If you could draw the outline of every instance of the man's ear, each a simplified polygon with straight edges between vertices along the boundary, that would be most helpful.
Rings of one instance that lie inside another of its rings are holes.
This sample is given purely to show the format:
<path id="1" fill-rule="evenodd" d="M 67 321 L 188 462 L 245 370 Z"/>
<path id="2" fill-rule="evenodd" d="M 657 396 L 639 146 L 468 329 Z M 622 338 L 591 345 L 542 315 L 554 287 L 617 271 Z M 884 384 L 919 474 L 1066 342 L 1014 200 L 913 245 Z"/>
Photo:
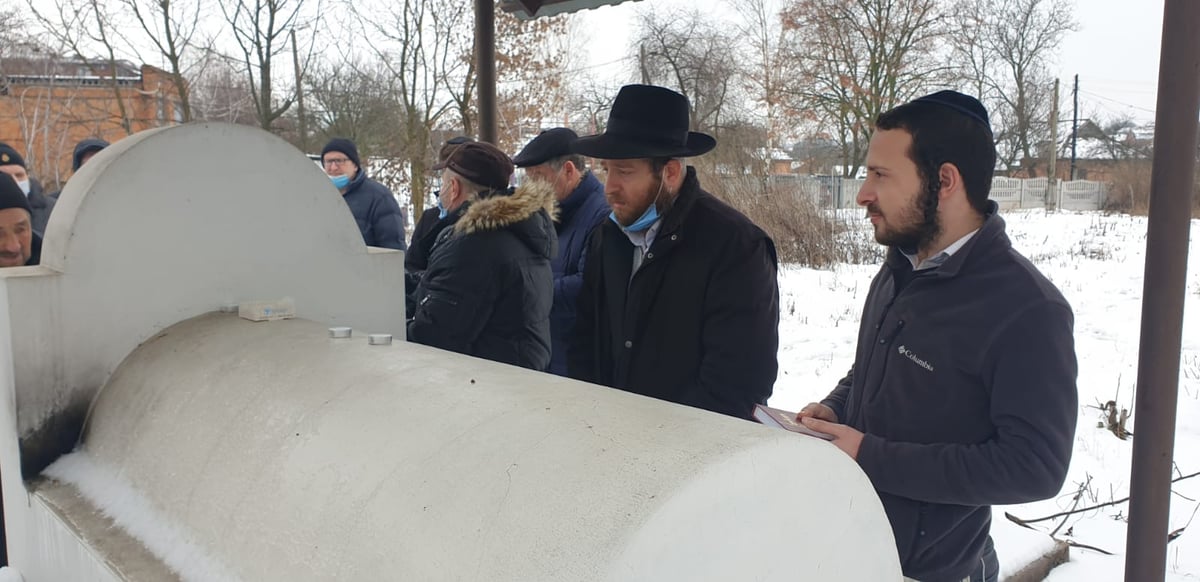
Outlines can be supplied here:
<path id="1" fill-rule="evenodd" d="M 670 187 L 672 191 L 678 191 L 682 184 L 684 176 L 684 166 L 682 160 L 675 158 L 669 160 L 664 168 L 664 182 Z"/>
<path id="2" fill-rule="evenodd" d="M 948 199 L 956 192 L 961 190 L 964 198 L 966 194 L 965 187 L 960 171 L 953 163 L 946 162 L 940 166 L 938 174 L 939 184 L 939 199 L 944 200 Z"/>

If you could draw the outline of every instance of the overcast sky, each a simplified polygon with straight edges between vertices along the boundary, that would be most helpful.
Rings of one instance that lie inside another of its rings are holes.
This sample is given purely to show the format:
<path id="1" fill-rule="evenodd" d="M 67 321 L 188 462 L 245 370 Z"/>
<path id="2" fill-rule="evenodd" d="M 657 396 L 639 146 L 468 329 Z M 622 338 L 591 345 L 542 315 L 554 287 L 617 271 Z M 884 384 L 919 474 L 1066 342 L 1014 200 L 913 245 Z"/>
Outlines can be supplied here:
<path id="1" fill-rule="evenodd" d="M 1126 114 L 1141 122 L 1153 122 L 1154 116 L 1162 21 L 1163 2 L 1155 0 L 1075 0 L 1075 16 L 1080 25 L 1079 30 L 1067 36 L 1057 62 L 1062 92 L 1068 95 L 1075 73 L 1080 77 L 1080 116 L 1085 117 L 1096 112 L 1108 117 Z M 635 12 L 647 2 L 626 2 L 617 6 L 600 8 L 582 13 L 580 26 L 587 31 L 591 71 L 597 74 L 618 75 L 618 68 L 627 65 L 624 60 L 608 65 L 628 55 Z M 679 7 L 698 6 L 702 11 L 719 14 L 727 13 L 727 0 L 653 0 L 656 6 Z"/>

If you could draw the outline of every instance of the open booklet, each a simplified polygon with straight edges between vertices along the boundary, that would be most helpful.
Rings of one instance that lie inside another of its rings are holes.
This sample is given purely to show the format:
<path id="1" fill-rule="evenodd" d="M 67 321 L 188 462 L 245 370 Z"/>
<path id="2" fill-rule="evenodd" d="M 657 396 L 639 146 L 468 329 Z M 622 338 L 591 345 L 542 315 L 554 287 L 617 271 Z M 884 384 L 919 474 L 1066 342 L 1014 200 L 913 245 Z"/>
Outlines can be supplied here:
<path id="1" fill-rule="evenodd" d="M 826 440 L 833 440 L 833 436 L 826 433 L 819 432 L 811 429 L 796 420 L 796 413 L 786 411 L 762 405 L 756 403 L 754 413 L 754 419 L 764 425 L 799 433 Z"/>

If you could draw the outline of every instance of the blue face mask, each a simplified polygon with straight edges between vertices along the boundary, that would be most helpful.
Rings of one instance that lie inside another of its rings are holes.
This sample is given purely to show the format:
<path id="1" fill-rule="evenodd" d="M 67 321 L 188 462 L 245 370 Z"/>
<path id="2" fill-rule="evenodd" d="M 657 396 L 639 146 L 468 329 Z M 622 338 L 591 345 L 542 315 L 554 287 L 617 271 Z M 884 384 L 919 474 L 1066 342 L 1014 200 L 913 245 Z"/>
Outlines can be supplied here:
<path id="1" fill-rule="evenodd" d="M 340 190 L 348 186 L 350 182 L 350 177 L 346 175 L 340 175 L 338 176 L 330 176 L 331 181 L 336 188 Z"/>
<path id="2" fill-rule="evenodd" d="M 439 220 L 447 217 L 449 212 L 444 206 L 440 194 L 437 198 L 437 204 L 439 211 Z"/>
<path id="3" fill-rule="evenodd" d="M 636 233 L 645 231 L 651 227 L 659 218 L 657 207 L 657 201 L 661 195 L 664 183 L 660 182 L 660 188 L 654 199 L 641 217 L 628 226 L 622 226 L 614 212 L 610 212 L 610 219 L 620 227 L 623 231 Z"/>

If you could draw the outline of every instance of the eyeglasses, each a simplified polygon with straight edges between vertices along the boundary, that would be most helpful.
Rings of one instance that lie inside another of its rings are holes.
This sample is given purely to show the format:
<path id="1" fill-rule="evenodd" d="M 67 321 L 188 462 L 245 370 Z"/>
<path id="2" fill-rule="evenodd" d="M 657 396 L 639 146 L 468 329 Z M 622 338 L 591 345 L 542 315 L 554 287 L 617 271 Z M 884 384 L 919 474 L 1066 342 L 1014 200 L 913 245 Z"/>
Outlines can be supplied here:
<path id="1" fill-rule="evenodd" d="M 347 158 L 327 158 L 322 162 L 325 167 L 338 166 L 342 166 L 351 161 Z"/>

